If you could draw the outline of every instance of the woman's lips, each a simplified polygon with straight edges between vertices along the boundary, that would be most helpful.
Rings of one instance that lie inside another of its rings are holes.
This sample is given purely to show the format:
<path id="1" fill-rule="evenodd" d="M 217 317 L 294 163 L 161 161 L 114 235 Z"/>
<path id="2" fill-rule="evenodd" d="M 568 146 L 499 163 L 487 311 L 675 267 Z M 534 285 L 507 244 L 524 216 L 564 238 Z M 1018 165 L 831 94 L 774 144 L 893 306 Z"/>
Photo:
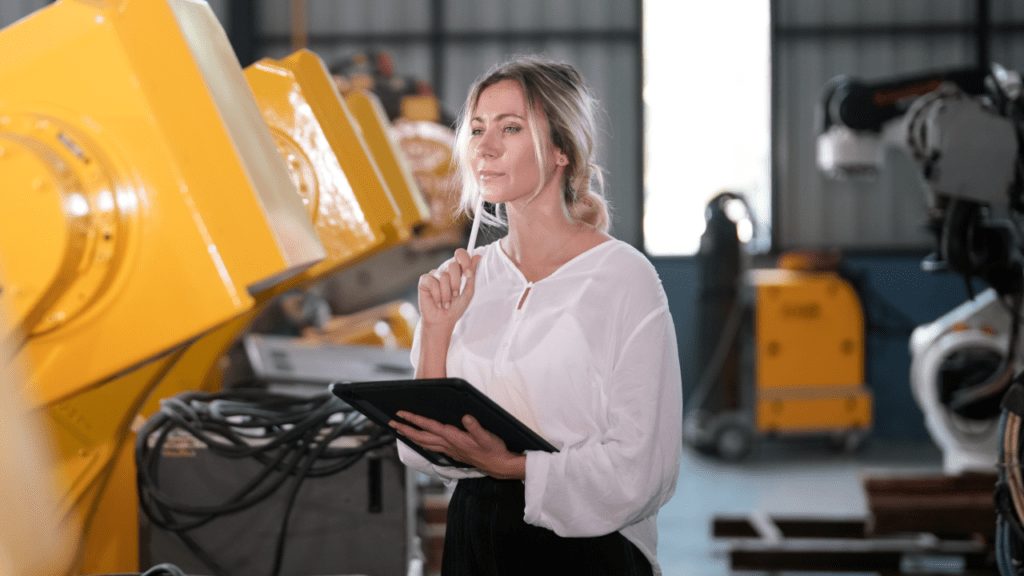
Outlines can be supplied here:
<path id="1" fill-rule="evenodd" d="M 481 180 L 488 180 L 493 179 L 499 177 L 504 174 L 500 172 L 490 171 L 480 171 L 478 174 L 478 178 Z"/>

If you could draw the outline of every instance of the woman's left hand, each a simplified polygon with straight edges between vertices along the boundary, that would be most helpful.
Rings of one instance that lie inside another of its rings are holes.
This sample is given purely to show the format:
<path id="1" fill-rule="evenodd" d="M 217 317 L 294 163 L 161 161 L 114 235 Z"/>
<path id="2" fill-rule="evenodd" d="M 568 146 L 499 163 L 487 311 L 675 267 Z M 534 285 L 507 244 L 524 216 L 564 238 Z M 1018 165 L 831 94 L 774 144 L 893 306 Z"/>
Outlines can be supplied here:
<path id="1" fill-rule="evenodd" d="M 447 425 L 428 418 L 402 411 L 398 411 L 397 416 L 421 428 L 420 430 L 393 420 L 389 424 L 404 436 L 426 449 L 442 453 L 453 459 L 473 466 L 490 476 L 500 479 L 525 479 L 526 455 L 509 452 L 501 438 L 486 430 L 470 415 L 463 416 L 464 431 L 455 426 Z"/>

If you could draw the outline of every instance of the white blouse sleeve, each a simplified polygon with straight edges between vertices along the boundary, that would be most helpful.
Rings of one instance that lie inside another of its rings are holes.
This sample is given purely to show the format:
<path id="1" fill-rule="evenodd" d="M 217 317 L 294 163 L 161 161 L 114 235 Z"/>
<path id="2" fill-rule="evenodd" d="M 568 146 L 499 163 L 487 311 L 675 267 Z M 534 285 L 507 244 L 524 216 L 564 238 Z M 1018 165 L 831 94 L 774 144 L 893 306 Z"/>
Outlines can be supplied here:
<path id="1" fill-rule="evenodd" d="M 617 531 L 656 513 L 670 498 L 674 492 L 682 454 L 682 396 L 679 360 L 674 327 L 666 304 L 646 316 L 624 342 L 606 385 L 609 427 L 605 433 L 576 446 L 566 447 L 556 453 L 527 451 L 525 490 L 525 522 L 550 529 L 564 537 L 597 536 Z"/>
<path id="2" fill-rule="evenodd" d="M 407 466 L 428 475 L 439 477 L 447 482 L 453 480 L 464 478 L 482 477 L 483 473 L 479 470 L 475 468 L 460 468 L 434 465 L 420 454 L 409 447 L 403 441 L 397 440 L 398 450 L 400 460 Z"/>
<path id="3" fill-rule="evenodd" d="M 397 440 L 399 458 L 403 464 L 425 474 L 439 477 L 446 481 L 454 480 L 462 478 L 479 477 L 484 475 L 477 468 L 463 468 L 439 466 L 433 464 L 420 454 L 408 446 L 401 440 Z M 418 365 L 420 346 L 421 323 L 418 323 L 415 330 L 410 355 L 411 362 L 414 368 Z"/>

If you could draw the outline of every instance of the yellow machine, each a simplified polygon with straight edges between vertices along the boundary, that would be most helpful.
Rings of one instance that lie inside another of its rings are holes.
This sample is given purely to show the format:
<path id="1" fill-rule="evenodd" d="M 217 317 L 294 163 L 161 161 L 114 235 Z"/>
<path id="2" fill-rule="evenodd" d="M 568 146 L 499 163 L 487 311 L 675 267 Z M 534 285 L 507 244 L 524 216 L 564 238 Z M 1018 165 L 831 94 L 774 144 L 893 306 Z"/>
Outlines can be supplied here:
<path id="1" fill-rule="evenodd" d="M 751 270 L 751 284 L 756 292 L 754 309 L 755 361 L 755 407 L 754 429 L 757 434 L 828 433 L 854 434 L 867 431 L 872 421 L 871 394 L 864 385 L 864 321 L 860 302 L 851 285 L 834 272 L 808 272 L 783 269 Z"/>
<path id="2" fill-rule="evenodd" d="M 873 421 L 872 396 L 865 383 L 865 323 L 861 301 L 852 284 L 836 271 L 838 262 L 834 257 L 808 252 L 783 253 L 776 268 L 740 271 L 738 265 L 720 264 L 726 259 L 716 254 L 703 254 L 701 311 L 709 312 L 699 322 L 703 334 L 713 334 L 712 355 L 699 354 L 703 373 L 691 399 L 684 425 L 684 440 L 696 448 L 727 459 L 741 459 L 757 437 L 823 436 L 836 448 L 848 451 L 857 447 L 869 431 Z M 709 225 L 720 245 L 733 233 L 720 217 Z M 736 282 L 734 297 L 722 287 Z M 723 304 L 720 294 L 733 298 L 726 308 Z"/>
<path id="3" fill-rule="evenodd" d="M 68 483 L 61 503 L 67 513 L 78 509 L 86 533 L 133 418 L 153 386 L 192 339 L 253 307 L 252 293 L 299 273 L 324 258 L 325 252 L 297 195 L 224 35 L 208 5 L 174 0 L 157 2 L 60 2 L 37 12 L 0 32 L 0 48 L 8 62 L 0 72 L 0 178 L 4 181 L 0 230 L 0 255 L 9 284 L 0 295 L 4 307 L 12 311 L 14 330 L 4 334 L 31 373 L 34 397 L 52 429 L 59 475 Z"/>
<path id="4" fill-rule="evenodd" d="M 221 356 L 269 301 L 288 289 L 306 286 L 371 254 L 409 240 L 412 228 L 426 218 L 425 206 L 407 172 L 394 175 L 394 150 L 366 143 L 318 58 L 304 51 L 278 62 L 265 59 L 243 72 L 209 6 L 198 0 L 60 0 L 0 32 L 0 48 L 7 61 L 0 73 L 0 199 L 0 258 L 9 281 L 0 292 L 0 305 L 14 312 L 12 326 L 1 333 L 30 374 L 29 395 L 52 433 L 62 516 L 80 518 L 83 527 L 75 571 L 82 573 L 137 571 L 137 508 L 135 499 L 132 424 L 155 409 L 157 400 L 185 389 L 218 387 Z"/>
<path id="5" fill-rule="evenodd" d="M 311 52 L 302 50 L 280 61 L 264 59 L 245 69 L 245 75 L 289 173 L 326 250 L 327 258 L 304 272 L 252 294 L 254 307 L 206 334 L 188 347 L 165 373 L 139 414 L 146 419 L 158 409 L 160 400 L 187 390 L 199 389 L 215 391 L 221 388 L 221 359 L 254 320 L 277 297 L 290 290 L 306 288 L 342 268 L 379 251 L 409 240 L 412 226 L 419 223 L 422 215 L 395 210 L 400 202 L 414 206 L 419 197 L 417 189 L 399 174 L 392 189 L 385 184 L 377 160 L 393 153 L 390 149 L 372 150 L 359 135 L 355 121 L 334 90 L 333 84 L 321 60 Z M 108 487 L 101 504 L 102 515 L 97 520 L 84 566 L 91 571 L 124 571 L 124 566 L 137 564 L 138 530 L 132 451 L 135 442 L 133 436 L 123 445 L 119 478 Z M 386 167 L 399 166 L 399 160 L 392 156 Z M 401 326 L 402 333 L 411 333 L 410 326 Z"/>

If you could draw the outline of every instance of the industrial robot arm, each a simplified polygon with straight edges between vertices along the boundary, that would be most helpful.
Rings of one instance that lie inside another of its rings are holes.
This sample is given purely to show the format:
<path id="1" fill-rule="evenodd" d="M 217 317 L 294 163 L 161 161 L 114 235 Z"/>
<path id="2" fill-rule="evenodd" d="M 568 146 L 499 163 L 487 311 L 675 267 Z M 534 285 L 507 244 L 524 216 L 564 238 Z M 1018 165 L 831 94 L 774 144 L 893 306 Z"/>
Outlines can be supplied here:
<path id="1" fill-rule="evenodd" d="M 928 226 L 934 236 L 936 250 L 922 264 L 928 271 L 949 270 L 964 277 L 970 290 L 970 278 L 979 278 L 1011 303 L 1013 318 L 1019 318 L 1024 287 L 1024 164 L 1021 157 L 1024 110 L 1021 75 L 996 65 L 989 70 L 966 69 L 891 80 L 870 84 L 841 76 L 832 80 L 825 88 L 818 112 L 817 166 L 831 177 L 848 177 L 875 173 L 882 168 L 885 148 L 894 146 L 906 152 L 918 165 L 927 196 Z M 1019 321 L 1011 322 L 1010 350 L 1001 369 L 984 382 L 956 391 L 948 406 L 957 413 L 968 413 L 981 402 L 999 398 L 1013 376 Z"/>
<path id="2" fill-rule="evenodd" d="M 820 133 L 817 144 L 817 164 L 829 176 L 842 177 L 874 173 L 882 168 L 884 148 L 893 145 L 906 151 L 918 164 L 927 192 L 929 226 L 935 235 L 937 253 L 924 262 L 927 270 L 947 269 L 969 278 L 978 276 L 1002 295 L 1021 292 L 1023 276 L 1021 218 L 1023 213 L 1021 144 L 1022 128 L 1021 75 L 995 66 L 990 70 L 960 70 L 869 84 L 841 76 L 832 80 L 826 87 L 819 110 Z"/>

